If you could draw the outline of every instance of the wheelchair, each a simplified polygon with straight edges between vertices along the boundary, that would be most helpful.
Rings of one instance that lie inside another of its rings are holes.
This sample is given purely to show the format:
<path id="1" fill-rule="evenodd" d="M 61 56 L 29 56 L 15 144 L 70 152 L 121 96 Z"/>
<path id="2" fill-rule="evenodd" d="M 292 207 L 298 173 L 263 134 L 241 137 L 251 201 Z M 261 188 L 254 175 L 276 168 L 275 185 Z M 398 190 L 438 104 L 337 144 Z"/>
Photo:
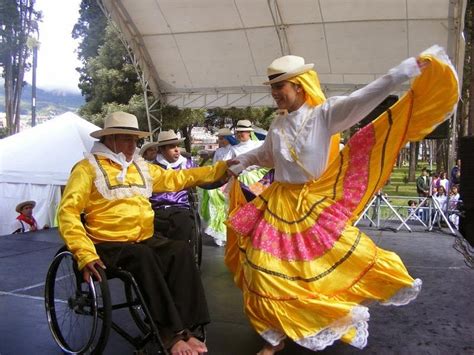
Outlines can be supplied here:
<path id="1" fill-rule="evenodd" d="M 156 354 L 168 354 L 160 337 L 158 329 L 152 318 L 137 284 L 131 273 L 121 269 L 107 268 L 106 272 L 98 267 L 102 282 L 92 280 L 88 283 L 84 282 L 82 274 L 79 270 L 71 252 L 64 246 L 58 251 L 51 264 L 47 273 L 45 285 L 45 305 L 48 324 L 54 339 L 63 352 L 70 354 L 101 354 L 106 346 L 111 328 L 136 348 L 133 354 L 146 354 L 152 352 Z M 132 336 L 130 332 L 112 320 L 112 310 L 127 309 L 136 326 L 140 332 L 140 336 Z M 123 283 L 126 302 L 112 304 L 108 280 L 118 277 Z M 201 326 L 202 340 L 205 340 L 205 329 Z"/>
<path id="2" fill-rule="evenodd" d="M 193 249 L 193 254 L 195 258 L 196 265 L 200 268 L 202 260 L 202 251 L 203 237 L 202 232 L 201 218 L 198 212 L 199 210 L 199 205 L 198 194 L 196 188 L 191 188 L 188 193 L 190 206 L 191 206 L 191 211 L 193 216 L 194 230 L 194 234 L 193 236 L 194 240 L 192 241 Z"/>

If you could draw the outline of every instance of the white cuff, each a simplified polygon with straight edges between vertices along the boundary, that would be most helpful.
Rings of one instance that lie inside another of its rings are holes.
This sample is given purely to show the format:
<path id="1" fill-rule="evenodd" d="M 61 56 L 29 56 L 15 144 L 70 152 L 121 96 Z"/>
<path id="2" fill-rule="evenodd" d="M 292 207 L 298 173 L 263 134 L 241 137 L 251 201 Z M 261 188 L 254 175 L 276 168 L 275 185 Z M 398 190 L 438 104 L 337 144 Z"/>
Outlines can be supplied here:
<path id="1" fill-rule="evenodd" d="M 234 165 L 228 168 L 230 171 L 236 175 L 239 175 L 245 168 L 242 164 L 238 163 L 240 164 Z"/>
<path id="2" fill-rule="evenodd" d="M 417 63 L 416 58 L 412 57 L 407 59 L 400 63 L 397 67 L 393 68 L 389 71 L 389 74 L 393 74 L 404 75 L 408 77 L 409 78 L 415 77 L 421 74 L 421 72 Z"/>

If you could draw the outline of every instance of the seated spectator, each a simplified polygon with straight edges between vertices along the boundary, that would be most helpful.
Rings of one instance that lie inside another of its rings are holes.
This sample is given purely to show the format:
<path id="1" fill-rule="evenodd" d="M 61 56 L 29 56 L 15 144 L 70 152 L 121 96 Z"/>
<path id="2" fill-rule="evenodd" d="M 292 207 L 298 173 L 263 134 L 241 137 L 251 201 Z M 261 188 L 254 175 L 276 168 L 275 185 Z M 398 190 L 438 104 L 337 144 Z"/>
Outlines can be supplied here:
<path id="1" fill-rule="evenodd" d="M 137 154 L 137 140 L 150 134 L 139 130 L 137 118 L 133 115 L 123 112 L 114 112 L 105 119 L 104 129 L 92 132 L 91 136 L 101 140 L 94 143 L 91 152 L 73 168 L 61 201 L 58 216 L 60 234 L 77 261 L 85 281 L 90 281 L 91 276 L 100 281 L 99 268 L 122 268 L 134 276 L 147 302 L 152 318 L 158 326 L 166 347 L 171 354 L 201 354 L 207 352 L 207 347 L 193 335 L 193 329 L 209 322 L 208 308 L 201 280 L 190 249 L 185 243 L 160 237 L 153 238 L 153 211 L 148 200 L 152 192 L 179 191 L 200 184 L 211 183 L 223 177 L 230 162 L 220 162 L 214 166 L 191 169 L 185 171 L 165 170 L 147 162 Z"/>
<path id="2" fill-rule="evenodd" d="M 150 142 L 145 144 L 140 148 L 139 155 L 143 157 L 146 161 L 150 162 L 154 162 L 157 156 L 158 152 L 157 143 L 155 142 Z"/>
<path id="3" fill-rule="evenodd" d="M 409 208 L 408 209 L 408 214 L 410 215 L 416 210 L 417 206 L 417 202 L 414 200 L 409 200 L 408 203 Z M 417 219 L 422 217 L 422 210 L 420 209 L 418 209 L 415 216 L 415 214 L 413 214 L 410 218 L 410 220 L 417 220 Z"/>
<path id="4" fill-rule="evenodd" d="M 191 210 L 188 190 L 182 190 L 174 192 L 165 192 L 152 194 L 150 201 L 155 214 L 154 223 L 155 231 L 170 239 L 177 239 L 189 242 L 194 240 L 193 235 L 195 233 L 194 216 Z M 166 170 L 175 170 L 173 171 L 185 170 L 194 167 L 193 161 L 182 156 L 179 144 L 185 140 L 184 138 L 179 138 L 173 130 L 160 132 L 157 143 L 158 153 L 154 163 Z"/>
<path id="5" fill-rule="evenodd" d="M 36 205 L 36 201 L 25 201 L 20 203 L 16 206 L 16 210 L 19 214 L 14 223 L 12 228 L 13 234 L 30 232 L 31 231 L 35 231 L 39 229 L 36 221 L 33 215 L 33 210 Z M 43 228 L 46 229 L 50 227 L 46 224 Z"/>

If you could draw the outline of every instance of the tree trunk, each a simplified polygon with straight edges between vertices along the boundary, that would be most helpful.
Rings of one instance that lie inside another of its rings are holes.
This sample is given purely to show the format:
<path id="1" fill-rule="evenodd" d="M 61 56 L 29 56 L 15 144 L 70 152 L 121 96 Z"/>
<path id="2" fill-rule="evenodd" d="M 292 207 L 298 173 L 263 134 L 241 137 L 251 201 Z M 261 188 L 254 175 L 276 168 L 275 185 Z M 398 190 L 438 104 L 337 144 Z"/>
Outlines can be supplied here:
<path id="1" fill-rule="evenodd" d="M 185 138 L 184 145 L 185 143 L 185 148 L 188 153 L 191 153 L 191 136 L 190 131 L 191 133 L 192 126 L 185 126 L 181 128 L 181 130 L 183 134 L 183 138 Z"/>
<path id="2" fill-rule="evenodd" d="M 409 164 L 408 181 L 413 183 L 416 179 L 416 174 L 417 154 L 417 143 L 415 142 L 410 142 L 410 155 Z"/>
<path id="3" fill-rule="evenodd" d="M 15 6 L 13 2 L 8 4 L 3 10 L 8 11 L 2 16 L 3 22 L 2 45 L 5 48 L 2 63 L 4 71 L 5 83 L 5 107 L 7 126 L 7 133 L 10 135 L 18 132 L 20 124 L 21 98 L 25 66 L 29 53 L 26 43 L 29 36 L 33 30 L 33 21 L 38 19 L 37 14 L 33 11 L 35 0 L 24 0 L 17 2 Z"/>
<path id="4" fill-rule="evenodd" d="M 439 139 L 437 140 L 436 141 L 436 170 L 439 172 L 443 172 L 441 171 L 447 172 L 447 148 L 446 139 Z"/>

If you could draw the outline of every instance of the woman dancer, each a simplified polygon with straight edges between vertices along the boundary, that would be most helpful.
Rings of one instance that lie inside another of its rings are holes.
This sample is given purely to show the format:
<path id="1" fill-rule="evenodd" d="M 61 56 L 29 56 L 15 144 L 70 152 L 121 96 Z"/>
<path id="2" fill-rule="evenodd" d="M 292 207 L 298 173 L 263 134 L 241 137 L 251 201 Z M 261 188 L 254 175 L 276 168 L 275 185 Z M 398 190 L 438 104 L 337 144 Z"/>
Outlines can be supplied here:
<path id="1" fill-rule="evenodd" d="M 366 301 L 377 301 L 385 305 L 404 305 L 416 298 L 421 289 L 422 281 L 411 277 L 400 259 L 395 253 L 378 248 L 369 237 L 351 225 L 373 194 L 381 188 L 390 174 L 399 150 L 408 141 L 420 140 L 449 115 L 458 99 L 458 84 L 456 75 L 442 49 L 435 46 L 416 58 L 409 58 L 380 78 L 348 96 L 325 98 L 312 64 L 305 64 L 302 57 L 286 56 L 276 59 L 268 68 L 269 83 L 278 108 L 285 111 L 273 121 L 263 146 L 238 157 L 240 164 L 234 173 L 251 165 L 275 167 L 275 181 L 260 195 L 251 202 L 238 205 L 231 213 L 227 223 L 232 233 L 228 234 L 226 261 L 243 293 L 245 310 L 253 326 L 266 342 L 259 354 L 273 354 L 282 348 L 284 338 L 289 337 L 300 345 L 315 351 L 323 349 L 339 339 L 359 348 L 367 345 L 369 314 Z M 360 121 L 402 83 L 416 76 L 411 88 L 400 100 L 377 119 L 360 130 L 346 145 L 336 158 L 327 165 L 330 137 Z"/>

